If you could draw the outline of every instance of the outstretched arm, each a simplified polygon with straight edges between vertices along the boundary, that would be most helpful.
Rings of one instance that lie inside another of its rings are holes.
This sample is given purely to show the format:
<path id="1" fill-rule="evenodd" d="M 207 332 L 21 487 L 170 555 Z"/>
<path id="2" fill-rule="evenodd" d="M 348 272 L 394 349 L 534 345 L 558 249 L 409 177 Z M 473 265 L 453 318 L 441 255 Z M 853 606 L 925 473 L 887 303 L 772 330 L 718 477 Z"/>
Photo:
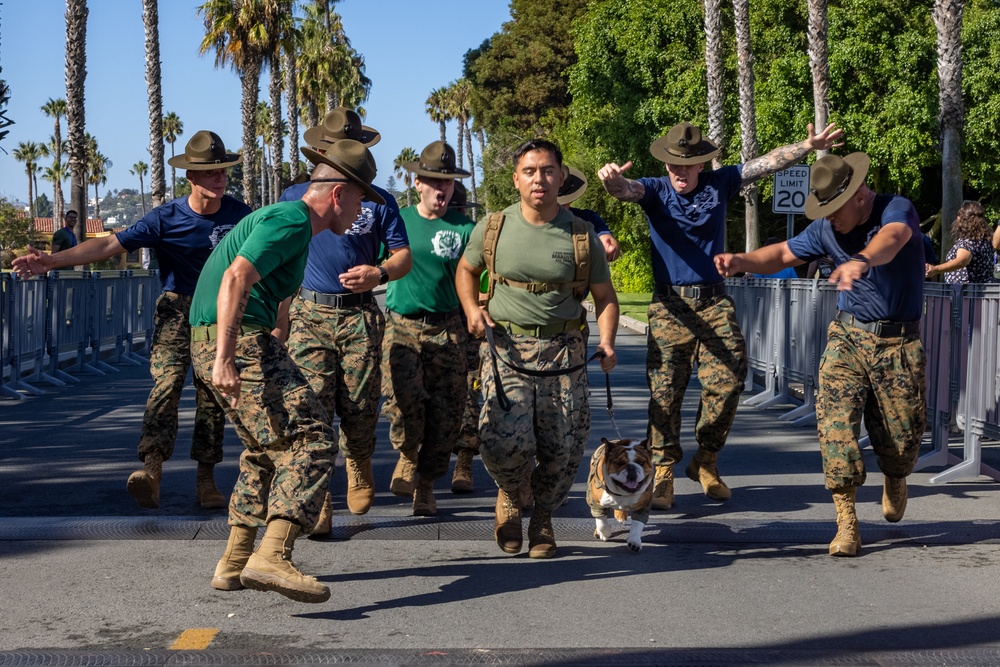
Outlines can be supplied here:
<path id="1" fill-rule="evenodd" d="M 810 123 L 807 127 L 807 138 L 803 141 L 777 148 L 762 156 L 750 160 L 744 164 L 742 174 L 742 185 L 747 185 L 798 162 L 814 150 L 827 150 L 833 147 L 840 146 L 844 142 L 836 142 L 843 134 L 843 130 L 839 128 L 833 123 L 829 124 L 820 134 L 814 134 L 814 126 Z"/>
<path id="2" fill-rule="evenodd" d="M 622 201 L 631 202 L 639 202 L 643 197 L 645 192 L 644 187 L 640 182 L 625 178 L 623 173 L 633 166 L 630 161 L 622 165 L 608 163 L 598 171 L 598 175 L 607 192 L 612 196 Z"/>
<path id="3" fill-rule="evenodd" d="M 91 239 L 72 248 L 53 254 L 49 254 L 29 246 L 29 253 L 13 260 L 13 268 L 20 277 L 29 277 L 33 275 L 43 275 L 47 272 L 69 266 L 88 264 L 106 259 L 118 254 L 126 252 L 118 240 L 116 235 L 112 234 L 106 237 Z"/>

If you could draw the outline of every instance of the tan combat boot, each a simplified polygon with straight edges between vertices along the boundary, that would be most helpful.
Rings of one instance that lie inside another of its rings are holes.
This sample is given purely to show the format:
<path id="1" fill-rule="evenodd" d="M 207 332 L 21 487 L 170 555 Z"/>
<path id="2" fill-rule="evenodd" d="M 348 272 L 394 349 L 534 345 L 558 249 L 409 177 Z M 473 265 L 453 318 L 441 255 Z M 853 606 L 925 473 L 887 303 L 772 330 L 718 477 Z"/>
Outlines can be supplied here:
<path id="1" fill-rule="evenodd" d="M 410 451 L 400 450 L 399 457 L 393 473 L 390 485 L 390 491 L 395 495 L 403 497 L 413 497 L 417 465 L 417 458 L 418 454 L 416 450 Z"/>
<path id="2" fill-rule="evenodd" d="M 835 556 L 853 557 L 858 553 L 861 547 L 861 542 L 858 522 L 855 510 L 856 487 L 842 487 L 833 491 L 833 498 L 837 512 L 837 518 L 838 532 L 834 539 L 829 546 L 829 554 Z"/>
<path id="3" fill-rule="evenodd" d="M 674 504 L 674 491 L 673 484 L 674 480 L 673 471 L 673 463 L 666 463 L 668 464 L 657 465 L 655 469 L 655 473 L 653 493 L 651 504 L 652 509 L 670 510 Z"/>
<path id="4" fill-rule="evenodd" d="M 531 482 L 531 473 L 529 473 L 519 487 L 517 493 L 516 499 L 519 507 L 523 510 L 531 509 L 534 505 L 533 492 Z"/>
<path id="5" fill-rule="evenodd" d="M 499 488 L 495 512 L 495 540 L 503 552 L 510 554 L 515 554 L 521 551 L 523 540 L 521 520 L 521 508 L 515 499 Z"/>
<path id="6" fill-rule="evenodd" d="M 201 507 L 205 509 L 218 509 L 228 507 L 228 500 L 224 497 L 215 484 L 214 475 L 214 470 L 215 464 L 211 463 L 198 463 L 198 467 L 196 477 L 196 498 Z"/>
<path id="7" fill-rule="evenodd" d="M 434 480 L 428 478 L 420 477 L 416 484 L 414 489 L 412 510 L 413 516 L 435 516 L 437 512 L 436 501 L 433 491 Z"/>
<path id="8" fill-rule="evenodd" d="M 346 499 L 348 508 L 351 513 L 357 515 L 362 515 L 368 512 L 372 505 L 375 493 L 372 467 L 370 458 L 362 460 L 347 457 L 346 462 L 348 481 L 347 495 Z"/>
<path id="9" fill-rule="evenodd" d="M 890 522 L 897 522 L 902 519 L 907 505 L 908 494 L 906 478 L 891 478 L 887 476 L 884 479 L 884 488 L 882 500 L 882 509 L 885 519 Z"/>
<path id="10" fill-rule="evenodd" d="M 218 590 L 230 591 L 242 589 L 243 587 L 240 581 L 240 576 L 254 548 L 254 542 L 258 531 L 257 527 L 232 526 L 226 549 L 223 556 L 218 563 L 211 583 L 211 587 Z"/>
<path id="11" fill-rule="evenodd" d="M 159 509 L 159 495 L 162 472 L 163 455 L 157 452 L 151 452 L 144 457 L 144 469 L 133 472 L 129 477 L 127 483 L 127 491 L 135 500 L 140 507 L 148 509 Z"/>
<path id="12" fill-rule="evenodd" d="M 556 545 L 552 523 L 552 511 L 544 510 L 539 507 L 534 507 L 528 528 L 529 544 L 529 557 L 540 559 L 555 557 L 556 552 Z"/>
<path id="13" fill-rule="evenodd" d="M 332 528 L 332 519 L 333 515 L 332 500 L 332 496 L 328 490 L 324 495 L 318 519 L 316 525 L 312 531 L 311 535 L 330 535 Z"/>
<path id="14" fill-rule="evenodd" d="M 470 493 L 474 491 L 472 464 L 474 452 L 468 449 L 460 449 L 457 453 L 457 457 L 454 469 L 451 487 L 452 492 L 458 494 Z"/>
<path id="15" fill-rule="evenodd" d="M 728 501 L 732 495 L 730 490 L 721 479 L 716 466 L 717 452 L 710 452 L 700 447 L 686 469 L 686 475 L 691 479 L 701 484 L 706 496 L 715 501 Z"/>
<path id="16" fill-rule="evenodd" d="M 250 557 L 240 576 L 241 583 L 247 588 L 263 591 L 273 591 L 298 602 L 315 603 L 325 602 L 330 596 L 330 589 L 319 582 L 313 577 L 302 574 L 294 565 L 291 559 L 294 542 L 300 531 L 300 526 L 284 519 L 272 519 L 268 524 L 260 545 Z"/>

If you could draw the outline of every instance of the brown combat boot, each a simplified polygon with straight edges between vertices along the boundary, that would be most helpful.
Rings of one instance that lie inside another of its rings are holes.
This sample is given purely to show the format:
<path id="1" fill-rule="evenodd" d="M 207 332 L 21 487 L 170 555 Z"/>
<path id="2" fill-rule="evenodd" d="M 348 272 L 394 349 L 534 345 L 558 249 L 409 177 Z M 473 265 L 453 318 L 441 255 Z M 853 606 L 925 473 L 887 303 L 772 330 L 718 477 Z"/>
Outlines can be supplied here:
<path id="1" fill-rule="evenodd" d="M 700 447 L 686 469 L 686 475 L 691 479 L 701 484 L 706 496 L 715 501 L 728 501 L 732 495 L 730 490 L 721 479 L 716 466 L 717 452 L 710 452 Z"/>
<path id="2" fill-rule="evenodd" d="M 674 491 L 673 484 L 674 480 L 673 471 L 673 463 L 656 465 L 655 472 L 654 485 L 651 505 L 652 509 L 670 510 L 674 504 Z"/>
<path id="3" fill-rule="evenodd" d="M 260 545 L 250 557 L 240 576 L 241 583 L 247 588 L 263 591 L 273 591 L 298 602 L 319 603 L 327 601 L 330 596 L 330 589 L 319 582 L 313 577 L 302 574 L 294 565 L 291 559 L 294 542 L 300 531 L 300 526 L 284 519 L 272 519 L 268 524 Z"/>
<path id="4" fill-rule="evenodd" d="M 885 519 L 890 522 L 897 522 L 902 519 L 907 505 L 908 494 L 906 478 L 891 478 L 887 476 L 884 479 L 884 488 L 882 500 L 882 509 Z"/>
<path id="5" fill-rule="evenodd" d="M 316 536 L 327 535 L 331 534 L 333 513 L 332 502 L 332 496 L 328 490 L 324 495 L 319 516 L 316 524 L 311 534 Z"/>
<path id="6" fill-rule="evenodd" d="M 433 491 L 434 480 L 428 478 L 420 477 L 415 486 L 413 496 L 413 506 L 412 510 L 413 516 L 435 516 L 437 512 L 436 501 Z"/>
<path id="7" fill-rule="evenodd" d="M 528 528 L 529 544 L 529 557 L 540 559 L 555 557 L 556 552 L 556 545 L 552 523 L 552 512 L 535 506 L 530 519 Z"/>
<path id="8" fill-rule="evenodd" d="M 834 556 L 853 557 L 858 553 L 861 547 L 861 542 L 858 522 L 855 510 L 856 487 L 843 487 L 833 490 L 833 498 L 837 512 L 837 519 L 838 531 L 834 539 L 829 546 L 829 554 Z"/>
<path id="9" fill-rule="evenodd" d="M 520 552 L 523 542 L 521 519 L 521 508 L 513 498 L 501 489 L 499 489 L 497 499 L 495 513 L 495 540 L 503 552 L 510 554 L 516 554 Z"/>
<path id="10" fill-rule="evenodd" d="M 242 589 L 243 587 L 240 581 L 240 576 L 254 548 L 254 542 L 258 531 L 257 527 L 232 526 L 224 554 L 218 563 L 211 583 L 211 587 L 218 590 L 230 591 Z"/>
<path id="11" fill-rule="evenodd" d="M 149 452 L 144 459 L 144 469 L 132 472 L 127 481 L 127 491 L 135 500 L 140 507 L 148 509 L 159 509 L 159 495 L 162 472 L 163 455 L 157 452 Z"/>
<path id="12" fill-rule="evenodd" d="M 458 494 L 470 493 L 474 491 L 472 464 L 474 452 L 468 449 L 459 449 L 457 454 L 451 487 L 452 492 Z"/>
<path id="13" fill-rule="evenodd" d="M 393 473 L 390 485 L 390 492 L 397 496 L 406 497 L 413 497 L 416 475 L 418 453 L 416 450 L 410 451 L 399 450 L 399 457 Z"/>
<path id="14" fill-rule="evenodd" d="M 228 507 L 228 500 L 224 497 L 215 484 L 214 475 L 214 470 L 215 464 L 211 463 L 198 463 L 196 478 L 196 498 L 201 507 L 205 509 L 218 509 Z"/>
<path id="15" fill-rule="evenodd" d="M 370 458 L 361 460 L 347 457 L 346 462 L 348 481 L 347 495 L 346 499 L 348 508 L 351 513 L 357 515 L 362 515 L 368 512 L 372 505 L 375 493 L 372 467 Z"/>

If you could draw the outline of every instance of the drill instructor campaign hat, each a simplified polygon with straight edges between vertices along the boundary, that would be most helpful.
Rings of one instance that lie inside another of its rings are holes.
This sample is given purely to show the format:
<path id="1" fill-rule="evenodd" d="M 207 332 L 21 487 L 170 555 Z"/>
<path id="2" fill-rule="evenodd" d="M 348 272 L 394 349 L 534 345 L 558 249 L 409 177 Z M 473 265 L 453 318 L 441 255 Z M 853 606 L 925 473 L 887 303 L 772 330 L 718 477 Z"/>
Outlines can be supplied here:
<path id="1" fill-rule="evenodd" d="M 563 168 L 564 182 L 558 193 L 557 200 L 560 205 L 567 205 L 578 199 L 585 193 L 588 183 L 586 176 L 579 170 L 564 164 Z"/>
<path id="2" fill-rule="evenodd" d="M 667 164 L 678 165 L 691 165 L 709 162 L 721 152 L 721 148 L 708 139 L 703 139 L 700 129 L 696 126 L 687 122 L 682 122 L 672 127 L 665 136 L 658 139 L 650 145 L 650 153 L 659 160 Z"/>
<path id="3" fill-rule="evenodd" d="M 337 141 L 348 139 L 358 141 L 367 147 L 371 147 L 379 142 L 381 138 L 379 132 L 373 128 L 363 125 L 360 117 L 354 110 L 344 107 L 337 107 L 325 116 L 320 125 L 307 129 L 304 134 L 304 139 L 307 145 L 320 150 L 326 150 L 329 146 Z"/>
<path id="4" fill-rule="evenodd" d="M 468 192 L 463 183 L 459 180 L 455 180 L 453 194 L 448 204 L 448 209 L 467 209 L 482 208 L 481 204 L 468 202 Z"/>
<path id="5" fill-rule="evenodd" d="M 195 171 L 228 168 L 241 163 L 243 159 L 241 155 L 227 152 L 222 140 L 216 133 L 205 130 L 200 130 L 194 134 L 186 144 L 184 153 L 171 158 L 166 162 L 172 167 Z"/>
<path id="6" fill-rule="evenodd" d="M 857 191 L 864 182 L 870 166 L 870 157 L 863 152 L 855 152 L 844 157 L 828 154 L 816 160 L 810 171 L 810 192 L 805 204 L 805 216 L 810 219 L 819 219 L 833 213 L 843 206 Z"/>
<path id="7" fill-rule="evenodd" d="M 384 198 L 370 186 L 377 172 L 375 161 L 369 150 L 361 143 L 354 140 L 347 139 L 331 144 L 324 154 L 307 147 L 300 148 L 303 155 L 315 165 L 324 164 L 331 167 L 352 181 L 358 184 L 365 192 L 365 200 L 381 205 L 385 204 Z"/>
<path id="8" fill-rule="evenodd" d="M 403 165 L 404 169 L 414 173 L 418 176 L 441 179 L 457 179 L 470 177 L 470 173 L 456 167 L 456 155 L 454 149 L 446 143 L 441 141 L 435 141 L 425 147 L 421 153 L 419 161 L 408 162 Z"/>

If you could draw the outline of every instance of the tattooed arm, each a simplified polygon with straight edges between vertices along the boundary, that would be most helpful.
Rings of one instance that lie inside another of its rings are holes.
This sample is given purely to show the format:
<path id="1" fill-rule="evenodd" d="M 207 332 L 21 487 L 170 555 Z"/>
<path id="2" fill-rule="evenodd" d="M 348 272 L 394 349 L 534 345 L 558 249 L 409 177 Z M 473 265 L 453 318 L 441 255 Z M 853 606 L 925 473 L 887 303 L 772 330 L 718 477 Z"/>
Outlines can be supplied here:
<path id="1" fill-rule="evenodd" d="M 598 176 L 609 194 L 619 200 L 629 202 L 638 202 L 642 200 L 645 192 L 644 186 L 640 182 L 625 178 L 622 174 L 632 166 L 632 162 L 630 161 L 621 166 L 614 163 L 607 164 L 598 171 Z"/>
<path id="2" fill-rule="evenodd" d="M 835 141 L 843 135 L 843 131 L 832 122 L 820 134 L 814 134 L 814 128 L 812 124 L 808 124 L 808 136 L 804 141 L 780 147 L 762 156 L 750 160 L 744 164 L 742 174 L 742 185 L 745 186 L 766 176 L 772 174 L 798 162 L 814 150 L 827 150 L 833 147 L 840 146 L 843 142 Z"/>
<path id="3" fill-rule="evenodd" d="M 233 408 L 237 404 L 240 392 L 240 380 L 239 373 L 235 365 L 235 355 L 236 341 L 240 334 L 241 323 L 249 297 L 251 287 L 262 278 L 252 264 L 242 256 L 237 257 L 223 275 L 217 299 L 217 352 L 212 374 L 212 381 Z"/>

